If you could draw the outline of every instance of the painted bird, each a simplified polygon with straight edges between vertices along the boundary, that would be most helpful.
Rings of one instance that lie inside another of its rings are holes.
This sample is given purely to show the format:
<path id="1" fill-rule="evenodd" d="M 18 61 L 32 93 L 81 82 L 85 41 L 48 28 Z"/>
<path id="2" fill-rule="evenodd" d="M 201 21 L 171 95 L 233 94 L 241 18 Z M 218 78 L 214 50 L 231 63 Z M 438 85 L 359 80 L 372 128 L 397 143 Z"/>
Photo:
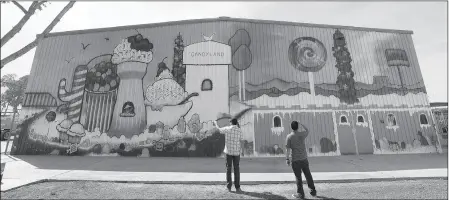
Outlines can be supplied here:
<path id="1" fill-rule="evenodd" d="M 213 37 L 215 34 L 214 32 L 211 36 L 204 36 L 206 35 L 202 34 L 203 35 L 203 39 L 207 41 L 211 41 Z"/>

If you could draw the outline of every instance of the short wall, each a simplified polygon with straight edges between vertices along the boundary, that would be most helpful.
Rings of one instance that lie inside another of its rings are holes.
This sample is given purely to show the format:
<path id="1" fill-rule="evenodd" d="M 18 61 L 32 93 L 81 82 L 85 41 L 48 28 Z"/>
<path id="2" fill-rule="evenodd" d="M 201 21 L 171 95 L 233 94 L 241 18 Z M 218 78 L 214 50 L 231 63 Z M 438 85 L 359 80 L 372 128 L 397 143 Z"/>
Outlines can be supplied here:
<path id="1" fill-rule="evenodd" d="M 334 128 L 334 124 L 332 114 L 332 112 L 283 112 L 261 113 L 255 112 L 254 117 L 255 129 L 254 127 L 255 143 L 255 150 L 258 156 L 285 156 L 285 143 L 286 137 L 291 131 L 290 125 L 293 120 L 298 121 L 309 129 L 310 132 L 306 140 L 306 146 L 309 156 L 331 156 L 338 155 L 336 138 Z M 273 127 L 273 118 L 276 116 L 280 117 L 282 124 L 280 128 Z"/>

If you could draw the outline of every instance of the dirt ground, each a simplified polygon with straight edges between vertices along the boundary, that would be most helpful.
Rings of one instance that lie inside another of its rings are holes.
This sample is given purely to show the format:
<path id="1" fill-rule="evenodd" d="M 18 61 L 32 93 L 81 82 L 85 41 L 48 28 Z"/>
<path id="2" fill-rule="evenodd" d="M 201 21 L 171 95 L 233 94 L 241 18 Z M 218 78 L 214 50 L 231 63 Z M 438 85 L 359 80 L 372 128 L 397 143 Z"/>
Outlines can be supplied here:
<path id="1" fill-rule="evenodd" d="M 296 190 L 295 184 L 271 184 L 249 185 L 242 185 L 243 193 L 239 194 L 227 191 L 225 185 L 211 185 L 149 184 L 94 182 L 76 181 L 78 182 L 50 182 L 31 185 L 1 193 L 2 199 L 292 199 L 292 195 Z M 447 191 L 448 185 L 447 179 L 438 179 L 436 180 L 419 180 L 376 182 L 352 183 L 323 183 L 315 184 L 319 195 L 314 198 L 309 195 L 307 185 L 304 185 L 306 194 L 306 198 L 313 199 L 447 199 L 448 195 Z"/>

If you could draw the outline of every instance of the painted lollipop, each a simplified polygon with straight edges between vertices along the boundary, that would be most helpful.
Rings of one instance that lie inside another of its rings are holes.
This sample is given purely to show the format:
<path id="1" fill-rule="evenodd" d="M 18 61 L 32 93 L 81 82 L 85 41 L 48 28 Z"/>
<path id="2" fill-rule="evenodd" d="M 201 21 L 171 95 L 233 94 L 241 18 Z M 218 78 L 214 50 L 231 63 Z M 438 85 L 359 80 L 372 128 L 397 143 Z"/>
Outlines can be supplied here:
<path id="1" fill-rule="evenodd" d="M 308 72 L 311 95 L 315 96 L 315 91 L 313 77 L 313 72 L 317 72 L 323 68 L 327 60 L 327 54 L 326 49 L 322 43 L 322 42 L 314 38 L 310 37 L 301 37 L 296 39 L 290 44 L 288 52 L 289 56 L 290 63 L 297 69 L 301 71 Z"/>
<path id="2" fill-rule="evenodd" d="M 53 111 L 51 111 L 47 113 L 45 117 L 48 123 L 50 124 L 52 122 L 56 119 L 56 113 Z M 48 126 L 47 134 L 47 138 L 48 138 L 49 130 L 50 126 Z"/>

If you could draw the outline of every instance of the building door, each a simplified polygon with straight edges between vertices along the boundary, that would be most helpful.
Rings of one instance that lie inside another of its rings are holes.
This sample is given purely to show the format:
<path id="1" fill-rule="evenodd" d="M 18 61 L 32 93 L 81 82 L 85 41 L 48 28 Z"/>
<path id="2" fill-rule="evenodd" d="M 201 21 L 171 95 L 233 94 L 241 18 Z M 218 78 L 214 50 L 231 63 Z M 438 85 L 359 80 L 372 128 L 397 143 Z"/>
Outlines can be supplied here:
<path id="1" fill-rule="evenodd" d="M 354 137 L 355 129 L 353 123 L 354 123 L 354 119 L 352 116 L 351 118 L 352 112 L 347 112 L 343 111 L 341 112 L 337 112 L 336 115 L 337 119 L 336 119 L 338 134 L 340 151 L 341 155 L 346 155 L 357 154 L 357 148 L 355 140 L 355 135 Z"/>
<path id="2" fill-rule="evenodd" d="M 374 151 L 373 146 L 373 141 L 372 139 L 368 121 L 368 113 L 365 111 L 353 111 L 352 115 L 352 119 L 353 123 L 352 124 L 355 130 L 355 137 L 358 154 L 373 154 Z"/>

